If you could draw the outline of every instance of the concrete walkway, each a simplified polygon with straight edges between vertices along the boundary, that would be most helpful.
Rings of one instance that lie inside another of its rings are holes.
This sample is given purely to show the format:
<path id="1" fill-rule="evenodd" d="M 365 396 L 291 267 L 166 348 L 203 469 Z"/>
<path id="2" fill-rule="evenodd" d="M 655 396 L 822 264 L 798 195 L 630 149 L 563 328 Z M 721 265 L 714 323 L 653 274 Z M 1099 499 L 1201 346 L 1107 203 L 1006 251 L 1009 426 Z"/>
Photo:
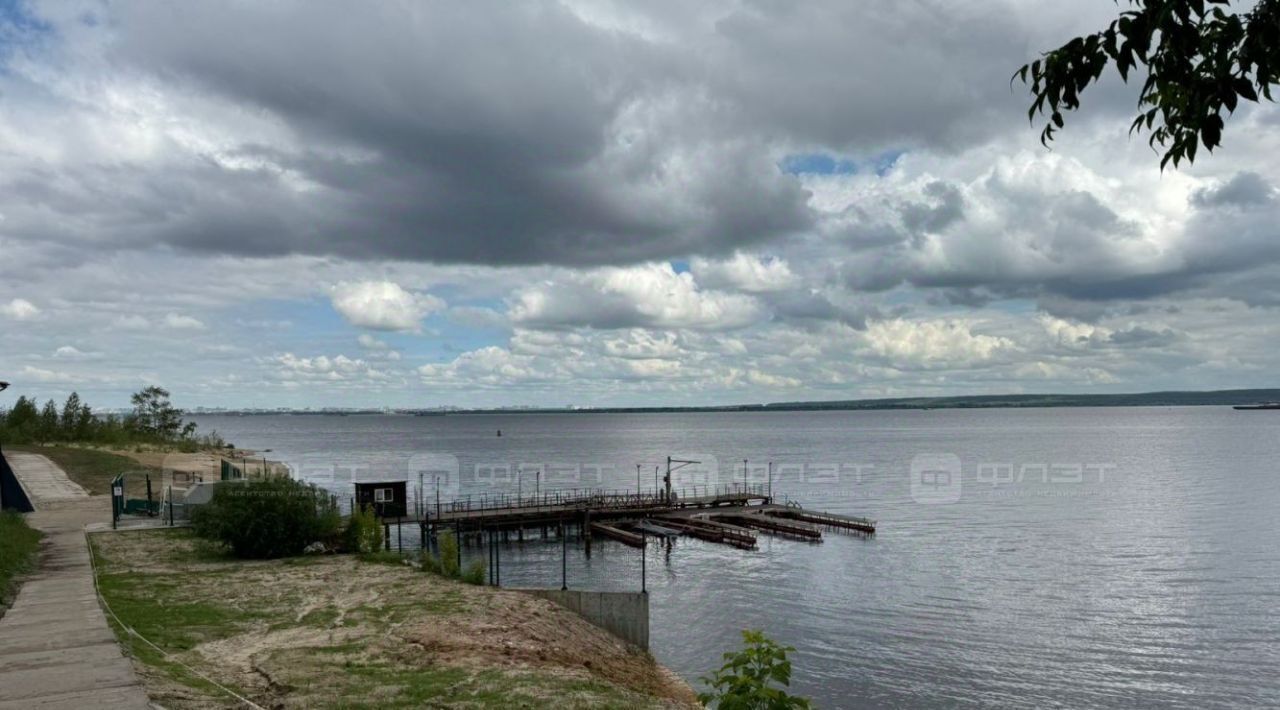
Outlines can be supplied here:
<path id="1" fill-rule="evenodd" d="M 42 455 L 6 452 L 6 457 L 37 510 L 26 517 L 29 524 L 46 535 L 40 568 L 24 582 L 14 603 L 0 621 L 0 710 L 110 708 L 145 710 L 152 707 L 128 660 L 122 653 L 96 597 L 84 528 L 89 524 L 110 520 L 110 497 L 89 497 L 82 488 L 70 481 L 62 470 Z"/>

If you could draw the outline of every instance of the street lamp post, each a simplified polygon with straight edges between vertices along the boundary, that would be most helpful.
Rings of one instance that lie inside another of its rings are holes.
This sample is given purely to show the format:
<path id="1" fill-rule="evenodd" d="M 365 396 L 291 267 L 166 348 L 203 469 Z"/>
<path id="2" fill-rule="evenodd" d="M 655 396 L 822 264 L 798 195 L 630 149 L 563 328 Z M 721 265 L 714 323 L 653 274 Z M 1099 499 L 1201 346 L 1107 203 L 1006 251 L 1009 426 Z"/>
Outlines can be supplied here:
<path id="1" fill-rule="evenodd" d="M 668 505 L 670 505 L 672 498 L 672 473 L 686 466 L 702 463 L 699 461 L 675 459 L 669 456 L 667 458 L 667 472 L 664 478 L 665 490 L 665 498 Z M 679 464 L 673 468 L 672 463 Z"/>

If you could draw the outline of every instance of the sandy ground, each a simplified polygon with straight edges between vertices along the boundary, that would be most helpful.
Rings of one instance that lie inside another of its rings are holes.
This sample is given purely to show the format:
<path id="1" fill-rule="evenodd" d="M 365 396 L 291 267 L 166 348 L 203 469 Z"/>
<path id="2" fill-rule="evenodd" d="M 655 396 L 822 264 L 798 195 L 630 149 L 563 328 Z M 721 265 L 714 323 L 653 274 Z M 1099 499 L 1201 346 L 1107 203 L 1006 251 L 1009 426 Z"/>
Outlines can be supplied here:
<path id="1" fill-rule="evenodd" d="M 191 453 L 159 451 L 107 450 L 113 453 L 131 458 L 142 464 L 181 474 L 188 474 L 194 479 L 201 479 L 205 481 L 215 481 L 220 479 L 221 471 L 221 460 L 225 458 L 234 464 L 243 467 L 251 476 L 265 472 L 273 474 L 285 473 L 288 469 L 282 463 L 268 460 L 264 461 L 262 456 L 247 450 L 229 450 L 225 453 L 199 452 Z"/>
<path id="2" fill-rule="evenodd" d="M 363 562 L 351 556 L 324 556 L 291 561 L 247 562 L 208 561 L 187 533 L 132 532 L 94 535 L 94 542 L 108 564 L 104 571 L 132 584 L 127 594 L 145 598 L 159 615 L 170 609 L 173 622 L 195 630 L 174 642 L 180 660 L 241 691 L 265 707 L 402 706 L 412 686 L 429 695 L 432 707 L 484 707 L 496 702 L 508 707 L 699 707 L 691 688 L 646 655 L 552 603 L 517 592 L 461 584 L 400 565 Z M 140 662 L 136 665 L 153 699 L 168 708 L 235 707 L 221 697 L 176 681 L 173 671 Z M 231 610 L 216 628 L 198 628 L 182 605 L 195 603 Z M 170 634 L 177 627 L 161 625 L 153 634 Z M 438 689 L 423 679 L 439 679 Z"/>

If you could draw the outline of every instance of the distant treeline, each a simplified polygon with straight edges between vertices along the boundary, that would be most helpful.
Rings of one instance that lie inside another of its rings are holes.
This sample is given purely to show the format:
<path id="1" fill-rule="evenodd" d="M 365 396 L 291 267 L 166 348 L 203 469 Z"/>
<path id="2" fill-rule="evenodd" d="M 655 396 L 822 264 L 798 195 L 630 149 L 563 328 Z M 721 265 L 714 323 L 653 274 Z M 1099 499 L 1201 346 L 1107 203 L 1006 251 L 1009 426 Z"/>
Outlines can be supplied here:
<path id="1" fill-rule="evenodd" d="M 130 396 L 134 411 L 121 415 L 114 414 L 98 415 L 74 391 L 61 406 L 51 399 L 41 407 L 36 399 L 23 396 L 8 410 L 0 410 L 0 442 L 8 444 L 81 443 L 117 447 L 141 445 L 173 446 L 185 450 L 222 447 L 226 445 L 216 432 L 201 437 L 196 435 L 196 423 L 183 421 L 183 411 L 171 405 L 168 390 L 153 385 Z"/>
<path id="2" fill-rule="evenodd" d="M 1133 406 L 1224 406 L 1274 401 L 1280 401 L 1280 389 L 1243 389 L 1211 391 L 1178 391 L 1120 394 L 1025 394 L 872 399 L 845 401 L 776 403 L 762 407 L 771 410 L 828 410 L 953 408 L 1086 407 Z"/>
<path id="3" fill-rule="evenodd" d="M 422 409 L 422 414 L 440 415 L 497 414 L 554 414 L 725 412 L 882 410 L 907 409 L 1018 408 L 1047 407 L 1102 407 L 1230 405 L 1280 401 L 1280 389 L 1243 389 L 1211 391 L 1179 391 L 1121 394 L 1022 394 L 933 397 L 913 397 L 826 401 L 807 401 L 715 406 L 665 407 L 623 407 L 603 408 L 483 409 L 438 411 Z M 412 409 L 402 413 L 419 413 Z"/>
<path id="4" fill-rule="evenodd" d="M 551 414 L 797 411 L 848 410 L 1075 407 L 1200 406 L 1225 406 L 1280 401 L 1280 389 L 1241 389 L 1212 391 L 1178 391 L 1122 394 L 1020 394 L 937 397 L 914 397 L 827 401 L 810 401 L 712 406 L 665 407 L 537 408 L 425 410 L 404 409 L 394 412 L 400 415 L 429 416 Z M 211 415 L 242 416 L 299 415 L 327 416 L 372 415 L 387 414 L 384 410 L 354 410 L 310 410 L 288 411 L 222 411 L 204 413 Z"/>

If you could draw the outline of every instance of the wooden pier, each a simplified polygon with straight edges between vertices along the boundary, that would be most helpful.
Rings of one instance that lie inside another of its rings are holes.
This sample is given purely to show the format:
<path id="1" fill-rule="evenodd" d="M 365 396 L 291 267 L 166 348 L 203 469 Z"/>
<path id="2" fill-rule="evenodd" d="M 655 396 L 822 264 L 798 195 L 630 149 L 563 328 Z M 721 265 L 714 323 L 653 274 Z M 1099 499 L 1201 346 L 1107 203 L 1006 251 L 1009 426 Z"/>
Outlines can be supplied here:
<path id="1" fill-rule="evenodd" d="M 590 529 L 593 534 L 597 534 L 614 539 L 618 541 L 633 547 L 640 548 L 644 547 L 645 543 L 644 536 L 640 534 L 602 523 L 591 523 Z"/>
<path id="2" fill-rule="evenodd" d="M 822 539 L 822 534 L 817 528 L 805 523 L 775 516 L 766 511 L 752 512 L 743 512 L 736 513 L 726 513 L 718 515 L 718 519 L 726 520 L 745 527 L 754 528 L 790 537 L 819 543 Z"/>
<path id="3" fill-rule="evenodd" d="M 820 512 L 810 511 L 806 509 L 792 506 L 775 506 L 775 510 L 770 511 L 770 515 L 806 522 L 816 526 L 847 530 L 873 535 L 876 531 L 876 521 L 871 519 Z"/>
<path id="4" fill-rule="evenodd" d="M 822 541 L 822 527 L 871 535 L 877 529 L 875 520 L 807 510 L 794 504 L 777 505 L 764 486 L 735 484 L 678 490 L 629 492 L 613 490 L 558 491 L 530 496 L 472 496 L 434 505 L 417 505 L 414 515 L 382 518 L 389 546 L 391 526 L 418 526 L 424 543 L 446 529 L 464 539 L 492 534 L 524 540 L 525 530 L 541 530 L 544 538 L 550 530 L 576 529 L 589 547 L 592 535 L 603 536 L 634 547 L 644 547 L 650 529 L 666 531 L 659 538 L 677 534 L 748 550 L 757 549 L 757 532 L 812 542 Z"/>

